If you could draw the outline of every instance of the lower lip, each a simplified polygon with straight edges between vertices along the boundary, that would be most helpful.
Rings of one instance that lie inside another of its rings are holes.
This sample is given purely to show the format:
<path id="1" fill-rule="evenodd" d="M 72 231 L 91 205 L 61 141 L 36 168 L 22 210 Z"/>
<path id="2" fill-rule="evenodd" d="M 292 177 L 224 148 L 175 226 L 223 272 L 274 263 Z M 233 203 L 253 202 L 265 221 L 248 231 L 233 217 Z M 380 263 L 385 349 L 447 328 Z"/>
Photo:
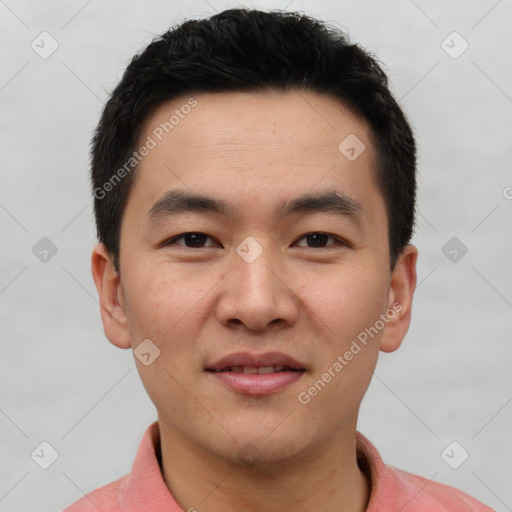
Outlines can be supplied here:
<path id="1" fill-rule="evenodd" d="M 263 374 L 247 374 L 235 372 L 209 372 L 214 378 L 218 379 L 221 383 L 238 392 L 253 395 L 261 395 L 273 393 L 281 390 L 299 380 L 305 372 L 303 371 L 289 371 L 287 372 L 279 372 Z"/>

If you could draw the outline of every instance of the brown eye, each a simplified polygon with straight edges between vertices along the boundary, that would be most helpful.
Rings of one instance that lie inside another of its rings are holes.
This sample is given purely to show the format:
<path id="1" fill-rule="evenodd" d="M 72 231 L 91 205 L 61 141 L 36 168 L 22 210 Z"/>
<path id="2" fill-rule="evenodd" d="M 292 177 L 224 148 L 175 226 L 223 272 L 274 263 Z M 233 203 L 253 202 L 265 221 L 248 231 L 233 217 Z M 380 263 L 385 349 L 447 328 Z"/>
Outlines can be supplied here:
<path id="1" fill-rule="evenodd" d="M 325 233 L 317 232 L 313 232 L 315 233 L 310 233 L 303 236 L 300 240 L 306 239 L 307 243 L 311 244 L 310 248 L 320 248 L 333 246 L 338 245 L 347 245 L 337 237 Z M 332 239 L 336 242 L 334 244 L 326 245 L 328 240 L 328 239 Z"/>
<path id="2" fill-rule="evenodd" d="M 187 248 L 202 248 L 206 239 L 211 237 L 203 233 L 193 232 L 188 233 L 184 233 L 176 236 L 170 239 L 164 243 L 164 246 L 175 245 L 185 246 Z M 184 244 L 176 243 L 177 241 L 183 239 Z"/>

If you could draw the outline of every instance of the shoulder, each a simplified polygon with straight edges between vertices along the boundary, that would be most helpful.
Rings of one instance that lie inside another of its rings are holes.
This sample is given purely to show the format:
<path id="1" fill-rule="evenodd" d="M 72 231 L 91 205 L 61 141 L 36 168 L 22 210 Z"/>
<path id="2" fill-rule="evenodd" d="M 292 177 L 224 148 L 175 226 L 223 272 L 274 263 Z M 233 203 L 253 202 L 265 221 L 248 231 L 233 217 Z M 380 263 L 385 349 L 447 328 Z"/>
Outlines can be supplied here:
<path id="1" fill-rule="evenodd" d="M 103 510 L 111 512 L 119 512 L 119 490 L 123 480 L 128 476 L 124 476 L 110 483 L 90 492 L 66 508 L 63 512 L 98 512 L 98 510 Z"/>
<path id="2" fill-rule="evenodd" d="M 360 432 L 356 432 L 356 447 L 358 455 L 358 464 L 371 482 L 371 494 L 367 512 L 394 512 L 398 511 L 405 512 L 495 512 L 491 508 L 465 493 L 450 486 L 405 471 L 384 463 L 376 447 Z"/>
<path id="3" fill-rule="evenodd" d="M 401 501 L 400 505 L 403 512 L 415 511 L 428 512 L 494 512 L 491 508 L 465 493 L 453 487 L 399 469 L 389 465 L 385 465 L 385 480 L 392 480 L 396 493 L 395 498 Z"/>

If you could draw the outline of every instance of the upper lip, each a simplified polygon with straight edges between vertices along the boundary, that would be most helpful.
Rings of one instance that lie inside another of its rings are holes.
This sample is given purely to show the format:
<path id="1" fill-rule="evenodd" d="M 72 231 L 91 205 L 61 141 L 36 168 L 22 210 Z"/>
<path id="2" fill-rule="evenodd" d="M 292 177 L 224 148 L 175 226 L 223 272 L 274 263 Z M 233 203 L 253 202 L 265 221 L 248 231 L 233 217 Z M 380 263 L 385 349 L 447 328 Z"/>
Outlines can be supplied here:
<path id="1" fill-rule="evenodd" d="M 230 354 L 206 366 L 207 371 L 208 370 L 220 371 L 226 368 L 234 366 L 260 367 L 277 366 L 286 366 L 298 370 L 305 370 L 304 365 L 293 358 L 283 353 L 277 352 L 267 352 L 260 354 L 253 354 L 246 352 L 239 352 Z"/>

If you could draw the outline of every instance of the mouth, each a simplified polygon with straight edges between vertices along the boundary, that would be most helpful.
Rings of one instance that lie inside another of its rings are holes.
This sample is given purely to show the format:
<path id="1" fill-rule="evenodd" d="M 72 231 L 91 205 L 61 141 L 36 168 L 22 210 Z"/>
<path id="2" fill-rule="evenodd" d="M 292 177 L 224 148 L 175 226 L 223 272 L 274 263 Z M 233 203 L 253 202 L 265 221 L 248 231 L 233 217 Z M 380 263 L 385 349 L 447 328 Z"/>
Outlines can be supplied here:
<path id="1" fill-rule="evenodd" d="M 238 365 L 236 366 L 232 366 L 226 367 L 220 370 L 206 369 L 208 371 L 216 373 L 227 372 L 249 374 L 264 374 L 286 372 L 292 371 L 293 372 L 301 372 L 306 370 L 304 369 L 292 368 L 288 366 L 279 365 L 265 366 L 255 367 L 257 366 L 246 366 Z"/>
<path id="2" fill-rule="evenodd" d="M 300 379 L 307 369 L 300 363 L 286 354 L 273 352 L 262 354 L 238 353 L 227 356 L 207 366 L 205 370 L 217 382 L 234 392 L 252 395 L 263 395 L 278 392 Z"/>

